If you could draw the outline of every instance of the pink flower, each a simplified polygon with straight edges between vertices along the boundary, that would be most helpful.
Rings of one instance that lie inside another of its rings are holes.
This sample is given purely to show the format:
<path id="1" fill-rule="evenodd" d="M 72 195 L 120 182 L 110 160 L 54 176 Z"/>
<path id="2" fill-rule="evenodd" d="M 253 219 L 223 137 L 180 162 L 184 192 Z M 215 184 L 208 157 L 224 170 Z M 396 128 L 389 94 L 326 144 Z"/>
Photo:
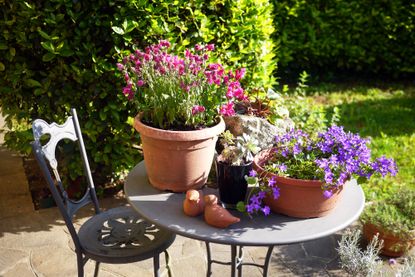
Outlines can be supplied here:
<path id="1" fill-rule="evenodd" d="M 147 54 L 144 55 L 144 59 L 147 61 L 150 61 L 152 59 L 152 55 L 151 55 L 147 53 Z"/>
<path id="2" fill-rule="evenodd" d="M 213 51 L 215 49 L 215 45 L 213 44 L 208 44 L 206 47 L 207 50 L 209 51 Z"/>
<path id="3" fill-rule="evenodd" d="M 236 70 L 235 73 L 235 79 L 239 81 L 239 80 L 243 78 L 246 72 L 246 68 L 241 68 L 240 70 Z"/>
<path id="4" fill-rule="evenodd" d="M 160 46 L 169 48 L 171 45 L 169 41 L 165 40 L 161 40 L 159 43 Z"/>
<path id="5" fill-rule="evenodd" d="M 186 58 L 190 58 L 192 54 L 191 54 L 190 50 L 186 49 L 185 52 L 185 56 Z"/>
<path id="6" fill-rule="evenodd" d="M 233 102 L 229 102 L 229 103 L 222 105 L 222 107 L 220 109 L 220 114 L 224 115 L 225 116 L 231 116 L 235 114 L 234 108 L 234 104 Z"/>
<path id="7" fill-rule="evenodd" d="M 128 85 L 123 88 L 123 93 L 126 97 L 127 95 L 128 100 L 132 100 L 134 96 L 134 92 L 132 90 L 132 86 L 131 84 L 127 84 Z"/>
<path id="8" fill-rule="evenodd" d="M 140 87 L 142 87 L 144 85 L 144 81 L 142 80 L 138 80 L 137 82 L 137 86 Z"/>
<path id="9" fill-rule="evenodd" d="M 196 51 L 200 51 L 203 50 L 203 46 L 198 44 L 196 44 L 194 48 L 195 48 Z"/>
<path id="10" fill-rule="evenodd" d="M 205 107 L 200 105 L 196 105 L 192 107 L 192 115 L 197 115 L 195 114 L 201 113 L 205 111 Z"/>
<path id="11" fill-rule="evenodd" d="M 124 65 L 120 63 L 117 63 L 117 67 L 119 71 L 123 71 L 124 69 Z"/>
<path id="12" fill-rule="evenodd" d="M 180 83 L 180 87 L 186 92 L 189 92 L 190 90 L 190 86 L 185 84 L 182 80 Z"/>

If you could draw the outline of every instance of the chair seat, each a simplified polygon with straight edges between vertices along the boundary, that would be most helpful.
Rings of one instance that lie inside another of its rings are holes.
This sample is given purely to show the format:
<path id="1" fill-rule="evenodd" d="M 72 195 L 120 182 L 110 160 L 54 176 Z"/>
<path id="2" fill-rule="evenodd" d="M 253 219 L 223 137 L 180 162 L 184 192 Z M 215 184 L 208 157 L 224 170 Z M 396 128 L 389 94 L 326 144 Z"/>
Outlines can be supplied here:
<path id="1" fill-rule="evenodd" d="M 137 213 L 130 207 L 117 207 L 93 216 L 84 223 L 79 230 L 78 234 L 82 248 L 86 256 L 97 261 L 107 263 L 127 263 L 139 261 L 154 257 L 162 252 L 172 244 L 175 238 L 175 234 L 163 229 L 161 229 L 139 217 Z"/>

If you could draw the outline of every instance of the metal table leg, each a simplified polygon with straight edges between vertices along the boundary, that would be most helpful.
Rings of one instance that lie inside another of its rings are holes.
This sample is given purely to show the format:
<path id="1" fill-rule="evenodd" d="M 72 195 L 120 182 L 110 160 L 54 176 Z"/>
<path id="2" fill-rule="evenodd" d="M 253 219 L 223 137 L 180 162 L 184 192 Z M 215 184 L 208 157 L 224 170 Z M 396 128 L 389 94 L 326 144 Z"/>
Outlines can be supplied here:
<path id="1" fill-rule="evenodd" d="M 263 269 L 263 276 L 266 277 L 268 276 L 268 270 L 274 246 L 269 246 L 266 255 L 264 264 L 262 265 L 255 263 L 243 263 L 243 246 L 231 245 L 231 262 L 225 262 L 213 260 L 211 254 L 210 246 L 209 242 L 205 242 L 207 254 L 207 277 L 211 276 L 212 272 L 212 263 L 215 263 L 225 265 L 231 265 L 231 276 L 236 277 L 236 271 L 238 271 L 238 277 L 242 277 L 242 269 L 243 265 L 254 266 L 259 267 Z"/>

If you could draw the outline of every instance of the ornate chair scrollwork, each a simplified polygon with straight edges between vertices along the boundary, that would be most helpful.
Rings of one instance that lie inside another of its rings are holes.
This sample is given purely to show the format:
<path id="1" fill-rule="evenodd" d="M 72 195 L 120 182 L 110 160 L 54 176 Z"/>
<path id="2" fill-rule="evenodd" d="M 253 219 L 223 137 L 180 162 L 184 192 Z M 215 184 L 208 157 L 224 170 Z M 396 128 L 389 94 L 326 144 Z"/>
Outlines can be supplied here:
<path id="1" fill-rule="evenodd" d="M 85 149 L 76 111 L 72 109 L 71 114 L 63 125 L 53 123 L 49 124 L 43 120 L 39 119 L 35 120 L 32 125 L 34 140 L 32 144 L 35 156 L 38 162 L 56 203 L 63 217 L 74 243 L 77 257 L 78 276 L 84 276 L 84 265 L 90 259 L 96 261 L 94 276 L 97 276 L 100 262 L 117 264 L 137 262 L 146 259 L 153 258 L 154 272 L 155 277 L 160 275 L 159 256 L 164 251 L 166 258 L 166 266 L 170 276 L 169 259 L 167 249 L 175 239 L 175 235 L 167 230 L 161 229 L 139 217 L 137 213 L 129 206 L 118 207 L 104 211 L 100 209 Z M 68 139 L 78 144 L 83 164 L 87 186 L 85 194 L 78 200 L 71 199 L 65 189 L 58 171 L 58 161 L 56 157 L 57 144 L 64 139 Z M 73 224 L 73 216 L 80 208 L 92 202 L 96 214 L 90 218 L 77 230 Z M 48 141 L 42 145 L 45 137 L 49 137 Z"/>

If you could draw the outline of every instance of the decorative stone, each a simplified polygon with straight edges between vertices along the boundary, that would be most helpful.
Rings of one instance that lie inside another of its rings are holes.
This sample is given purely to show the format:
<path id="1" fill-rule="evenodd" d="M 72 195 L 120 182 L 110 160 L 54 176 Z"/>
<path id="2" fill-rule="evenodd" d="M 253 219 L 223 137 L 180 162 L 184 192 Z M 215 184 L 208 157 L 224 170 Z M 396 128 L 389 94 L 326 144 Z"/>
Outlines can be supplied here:
<path id="1" fill-rule="evenodd" d="M 237 115 L 233 116 L 224 118 L 226 127 L 233 135 L 238 136 L 244 133 L 248 134 L 251 137 L 258 140 L 261 150 L 267 149 L 271 147 L 274 141 L 275 135 L 285 133 L 289 129 L 294 127 L 294 124 L 291 119 L 287 118 L 283 120 L 278 120 L 278 126 L 269 123 L 266 119 L 253 116 L 243 115 Z"/>

